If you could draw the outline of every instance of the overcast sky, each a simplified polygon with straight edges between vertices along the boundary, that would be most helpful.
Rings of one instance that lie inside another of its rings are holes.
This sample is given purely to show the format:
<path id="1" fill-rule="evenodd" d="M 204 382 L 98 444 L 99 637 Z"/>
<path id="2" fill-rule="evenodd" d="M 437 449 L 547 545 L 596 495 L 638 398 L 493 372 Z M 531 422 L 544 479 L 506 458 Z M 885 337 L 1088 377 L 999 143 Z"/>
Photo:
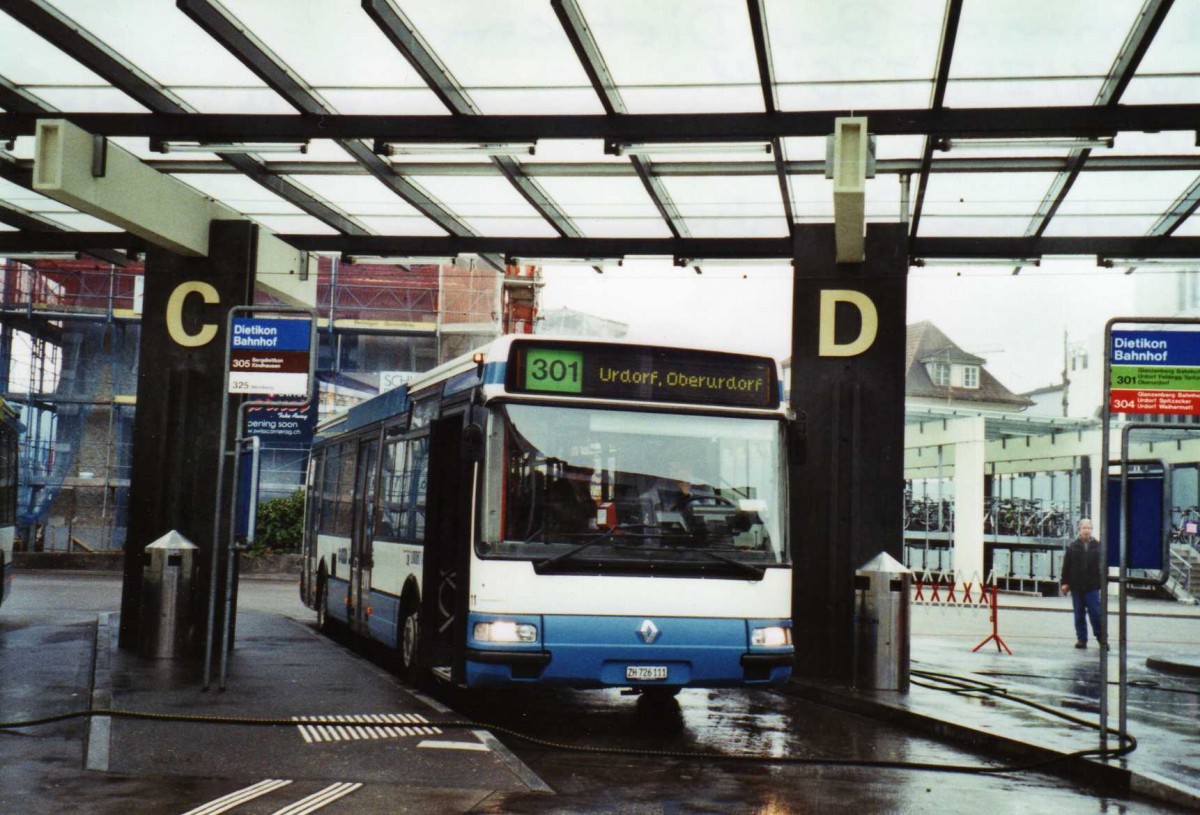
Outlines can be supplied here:
<path id="1" fill-rule="evenodd" d="M 909 270 L 908 323 L 930 319 L 961 347 L 988 360 L 988 369 L 1012 390 L 1021 392 L 1059 381 L 1065 329 L 1073 342 L 1100 335 L 1108 318 L 1134 312 L 1135 285 L 1168 286 L 1174 282 L 1163 273 L 1131 276 L 1120 270 L 1099 270 L 1092 260 L 1046 260 L 1041 268 L 1029 269 L 1014 277 L 1006 267 L 927 268 Z M 703 275 L 671 266 L 668 261 L 644 260 L 596 273 L 591 267 L 546 265 L 542 309 L 564 307 L 628 323 L 630 339 L 705 346 L 770 354 L 780 359 L 789 355 L 791 285 L 788 267 L 708 267 Z"/>

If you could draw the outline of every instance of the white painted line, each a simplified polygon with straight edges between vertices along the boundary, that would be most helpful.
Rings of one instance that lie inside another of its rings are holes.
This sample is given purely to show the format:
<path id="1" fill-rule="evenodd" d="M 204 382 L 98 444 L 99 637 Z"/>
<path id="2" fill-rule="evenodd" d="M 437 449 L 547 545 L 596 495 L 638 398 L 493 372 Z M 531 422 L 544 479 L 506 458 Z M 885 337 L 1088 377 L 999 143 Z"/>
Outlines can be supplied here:
<path id="1" fill-rule="evenodd" d="M 325 788 L 285 807 L 275 811 L 272 815 L 308 815 L 349 794 L 362 787 L 363 783 L 338 783 Z"/>
<path id="2" fill-rule="evenodd" d="M 290 780 L 265 779 L 256 784 L 233 792 L 188 811 L 183 815 L 218 815 L 294 782 Z"/>
<path id="3" fill-rule="evenodd" d="M 417 744 L 417 748 L 440 749 L 446 749 L 485 752 L 491 752 L 490 748 L 484 744 L 469 742 L 446 741 L 424 740 Z"/>

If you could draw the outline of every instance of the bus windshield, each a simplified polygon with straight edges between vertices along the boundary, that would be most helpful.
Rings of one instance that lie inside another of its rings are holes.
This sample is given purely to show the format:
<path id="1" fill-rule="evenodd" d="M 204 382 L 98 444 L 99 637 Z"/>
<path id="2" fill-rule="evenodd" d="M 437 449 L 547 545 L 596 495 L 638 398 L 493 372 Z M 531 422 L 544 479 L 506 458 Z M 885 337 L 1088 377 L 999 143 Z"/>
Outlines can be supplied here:
<path id="1" fill-rule="evenodd" d="M 761 575 L 764 567 L 786 563 L 782 423 L 779 419 L 704 416 L 608 409 L 509 404 L 495 413 L 489 434 L 488 520 L 480 555 L 533 560 L 539 571 L 673 566 L 684 571 L 691 569 Z"/>

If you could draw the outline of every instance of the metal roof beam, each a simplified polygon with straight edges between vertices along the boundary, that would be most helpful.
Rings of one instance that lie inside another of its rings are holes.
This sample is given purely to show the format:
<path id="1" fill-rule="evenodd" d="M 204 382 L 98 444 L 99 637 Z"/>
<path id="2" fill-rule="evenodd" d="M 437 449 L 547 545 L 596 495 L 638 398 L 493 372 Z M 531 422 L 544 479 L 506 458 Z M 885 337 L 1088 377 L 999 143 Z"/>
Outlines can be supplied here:
<path id="1" fill-rule="evenodd" d="M 930 108 L 938 110 L 943 109 L 945 95 L 962 9 L 962 0 L 947 0 L 943 21 L 934 84 L 931 94 Z M 917 181 L 917 185 L 909 233 L 912 238 L 917 235 L 923 210 L 923 205 L 931 170 L 934 145 L 934 136 L 927 134 L 924 140 L 922 155 Z"/>
<path id="2" fill-rule="evenodd" d="M 362 5 L 369 16 L 453 114 L 465 117 L 478 116 L 481 112 L 452 74 L 403 13 L 391 0 L 363 0 Z M 528 203 L 563 237 L 578 237 L 582 234 L 571 220 L 536 181 L 526 175 L 521 164 L 511 157 L 492 157 L 492 163 Z"/>
<path id="3" fill-rule="evenodd" d="M 974 158 L 945 158 L 935 161 L 930 169 L 932 173 L 1056 172 L 1065 169 L 1067 159 L 1059 157 L 978 157 Z M 775 163 L 765 161 L 735 162 L 710 161 L 706 162 L 655 162 L 654 173 L 657 177 L 750 176 L 776 175 Z M 1144 156 L 1092 156 L 1087 165 L 1087 172 L 1191 170 L 1200 171 L 1200 155 L 1148 155 Z M 540 162 L 523 166 L 523 173 L 530 177 L 631 177 L 637 174 L 631 165 L 620 163 L 600 163 Z M 393 167 L 402 175 L 420 173 L 424 175 L 494 177 L 501 171 L 496 166 L 477 162 L 436 162 L 403 164 L 393 162 Z M 355 162 L 304 162 L 272 161 L 261 166 L 267 175 L 366 175 L 366 170 Z M 164 173 L 227 174 L 237 170 L 218 162 L 166 158 L 147 160 L 149 164 Z M 921 168 L 920 159 L 879 159 L 876 164 L 876 175 L 915 173 Z M 826 171 L 823 160 L 786 161 L 785 170 L 789 175 L 821 175 Z M 28 159 L 12 162 L 27 171 L 33 165 Z"/>
<path id="4" fill-rule="evenodd" d="M 491 252 L 527 257 L 594 258 L 640 255 L 678 256 L 690 259 L 715 258 L 777 259 L 791 258 L 790 238 L 699 239 L 695 238 L 631 238 L 591 239 L 474 237 L 470 238 L 361 237 L 282 235 L 283 239 L 298 247 L 315 251 L 343 251 L 358 255 L 436 256 Z M 1019 238 L 917 238 L 911 254 L 915 257 L 965 258 L 1022 258 L 1049 255 L 1100 255 L 1108 257 L 1200 258 L 1200 237 L 1055 237 Z"/>
<path id="5" fill-rule="evenodd" d="M 112 49 L 44 0 L 0 0 L 0 9 L 97 74 L 150 110 L 161 112 L 186 112 L 187 108 L 183 101 L 160 86 L 150 77 Z"/>
<path id="6" fill-rule="evenodd" d="M 526 257 L 553 258 L 592 258 L 637 255 L 687 258 L 693 260 L 708 258 L 733 258 L 787 262 L 792 252 L 792 238 L 537 238 L 461 236 L 433 237 L 320 235 L 286 234 L 278 237 L 301 250 L 327 252 L 342 252 L 354 255 L 380 255 L 424 257 L 490 253 Z M 1131 258 L 1200 259 L 1200 237 L 1161 236 L 1075 237 L 1042 237 L 996 238 L 915 238 L 911 254 L 912 258 L 1000 259 L 1054 256 L 1088 256 Z M 123 232 L 21 232 L 0 232 L 0 251 L 77 251 L 89 246 L 140 250 L 146 246 L 144 239 Z"/>
<path id="7" fill-rule="evenodd" d="M 769 114 L 774 114 L 779 110 L 766 16 L 765 0 L 747 0 L 747 5 L 765 111 Z M 794 232 L 795 219 L 786 169 L 786 160 L 782 138 L 771 138 L 774 160 L 775 172 L 785 212 L 789 233 Z"/>
<path id="8" fill-rule="evenodd" d="M 41 0 L 30 2 L 0 1 L 0 7 L 31 29 L 39 33 L 63 52 L 99 75 L 121 91 L 156 113 L 173 114 L 188 114 L 194 112 L 187 104 L 65 15 Z M 371 234 L 366 227 L 353 221 L 330 204 L 318 201 L 311 193 L 284 179 L 268 177 L 262 170 L 262 162 L 245 154 L 217 154 L 228 164 L 293 205 L 333 227 L 349 234 Z M 48 111 L 24 111 L 45 116 Z"/>
<path id="9" fill-rule="evenodd" d="M 177 6 L 214 39 L 305 116 L 296 118 L 319 122 L 336 115 L 331 107 L 274 53 L 255 37 L 215 0 L 177 0 Z M 452 234 L 470 235 L 475 233 L 468 226 L 414 184 L 396 175 L 388 163 L 373 153 L 368 146 L 357 140 L 365 135 L 318 133 L 302 136 L 298 140 L 326 137 L 335 139 L 363 168 L 424 215 Z M 225 135 L 221 140 L 242 141 L 253 137 L 243 132 Z"/>
<path id="10" fill-rule="evenodd" d="M 1117 105 L 1172 5 L 1173 0 L 1146 0 L 1120 49 L 1093 104 L 1101 108 L 1111 108 Z M 1043 234 L 1066 198 L 1091 154 L 1090 149 L 1074 149 L 1069 152 L 1067 168 L 1055 179 L 1026 230 L 1026 235 L 1039 236 Z"/>
<path id="11" fill-rule="evenodd" d="M 576 0 L 551 0 L 552 7 L 579 60 L 606 112 L 606 117 L 591 117 L 611 120 L 628 118 L 627 109 L 595 39 Z M 650 161 L 639 156 L 629 156 L 629 162 L 656 208 L 675 238 L 690 237 L 690 232 L 664 185 L 657 176 Z"/>
<path id="12" fill-rule="evenodd" d="M 825 136 L 832 131 L 836 118 L 856 113 L 855 111 L 779 111 L 775 113 L 624 114 L 608 116 L 583 114 L 533 115 L 493 115 L 466 117 L 358 115 L 72 113 L 66 117 L 88 131 L 101 135 L 218 141 L 293 141 L 325 138 L 334 140 L 370 138 L 411 142 L 517 142 L 541 139 L 596 139 L 620 142 L 700 142 L 765 141 L 775 137 Z M 1194 131 L 1200 128 L 1200 104 L 1152 104 L 1146 105 L 883 109 L 870 111 L 873 135 L 929 135 L 947 138 L 999 138 L 1092 137 L 1126 131 Z M 0 113 L 0 136 L 33 135 L 37 117 L 30 114 Z"/>
<path id="13" fill-rule="evenodd" d="M 21 230 L 36 232 L 55 232 L 68 231 L 65 227 L 41 215 L 5 202 L 0 201 L 0 222 Z"/>
<path id="14" fill-rule="evenodd" d="M 17 113 L 38 114 L 51 109 L 43 101 L 4 77 L 0 75 L 0 107 L 7 111 Z"/>
<path id="15" fill-rule="evenodd" d="M 1172 206 L 1151 228 L 1148 232 L 1148 236 L 1168 236 L 1172 234 L 1189 218 L 1195 213 L 1200 205 L 1200 178 L 1197 178 L 1179 197 Z"/>

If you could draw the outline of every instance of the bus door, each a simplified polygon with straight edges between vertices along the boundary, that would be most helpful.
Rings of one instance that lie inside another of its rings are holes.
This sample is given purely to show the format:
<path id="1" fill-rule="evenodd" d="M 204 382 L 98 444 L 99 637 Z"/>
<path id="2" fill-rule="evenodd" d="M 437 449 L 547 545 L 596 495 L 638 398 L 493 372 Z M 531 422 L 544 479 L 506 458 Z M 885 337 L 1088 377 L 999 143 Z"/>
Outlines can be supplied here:
<path id="1" fill-rule="evenodd" d="M 473 466 L 463 462 L 460 454 L 463 417 L 461 412 L 440 419 L 432 424 L 431 438 L 426 548 L 425 552 L 422 620 L 433 621 L 432 625 L 422 625 L 427 666 L 453 682 L 464 682 L 466 639 L 467 600 L 472 532 L 470 525 L 473 501 L 471 472 Z"/>
<path id="2" fill-rule="evenodd" d="M 367 612 L 371 582 L 373 540 L 377 471 L 379 444 L 378 438 L 360 442 L 358 451 L 355 490 L 356 501 L 353 508 L 350 562 L 349 615 L 352 629 L 365 633 L 367 629 Z"/>

